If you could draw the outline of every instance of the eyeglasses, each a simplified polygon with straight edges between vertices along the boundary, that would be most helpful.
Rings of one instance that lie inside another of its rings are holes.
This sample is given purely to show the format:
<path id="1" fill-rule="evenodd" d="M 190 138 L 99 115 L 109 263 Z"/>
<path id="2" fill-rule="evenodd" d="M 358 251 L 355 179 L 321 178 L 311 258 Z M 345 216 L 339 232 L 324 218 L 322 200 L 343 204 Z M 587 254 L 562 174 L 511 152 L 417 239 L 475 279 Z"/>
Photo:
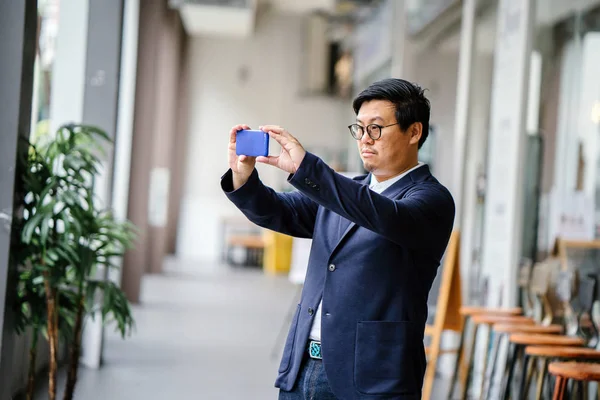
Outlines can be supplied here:
<path id="1" fill-rule="evenodd" d="M 386 126 L 382 126 L 377 124 L 370 124 L 365 127 L 358 124 L 352 124 L 348 126 L 351 134 L 356 140 L 361 140 L 364 135 L 365 129 L 372 140 L 378 140 L 381 136 L 381 132 L 383 128 L 386 128 L 391 126 L 398 125 L 398 123 L 394 123 Z"/>

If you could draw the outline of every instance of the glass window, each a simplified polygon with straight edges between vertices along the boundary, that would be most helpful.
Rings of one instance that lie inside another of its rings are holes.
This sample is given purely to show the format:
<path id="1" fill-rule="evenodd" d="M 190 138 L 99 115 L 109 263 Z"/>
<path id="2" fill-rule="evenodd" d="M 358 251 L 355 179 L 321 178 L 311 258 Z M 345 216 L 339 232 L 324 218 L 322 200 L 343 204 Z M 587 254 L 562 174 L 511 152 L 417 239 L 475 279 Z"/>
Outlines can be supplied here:
<path id="1" fill-rule="evenodd" d="M 34 72 L 34 82 L 32 106 L 31 135 L 31 139 L 34 143 L 41 136 L 47 134 L 49 129 L 50 107 L 50 103 L 52 84 L 52 71 L 55 57 L 56 41 L 58 30 L 60 0 L 38 0 L 38 20 L 39 24 Z"/>

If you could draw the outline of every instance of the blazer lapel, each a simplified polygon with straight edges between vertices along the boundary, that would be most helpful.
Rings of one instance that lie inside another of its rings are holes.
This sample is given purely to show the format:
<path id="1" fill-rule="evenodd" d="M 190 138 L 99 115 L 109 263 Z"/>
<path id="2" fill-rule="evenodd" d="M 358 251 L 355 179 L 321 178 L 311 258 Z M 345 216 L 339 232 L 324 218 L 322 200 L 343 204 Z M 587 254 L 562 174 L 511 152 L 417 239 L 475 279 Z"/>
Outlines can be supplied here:
<path id="1" fill-rule="evenodd" d="M 339 221 L 339 231 L 340 235 L 338 240 L 336 244 L 333 249 L 333 252 L 337 248 L 345 237 L 355 228 L 356 224 L 338 215 Z M 370 181 L 370 174 L 368 174 L 360 183 L 368 186 Z"/>
<path id="2" fill-rule="evenodd" d="M 423 165 L 400 179 L 391 186 L 382 192 L 381 194 L 391 198 L 395 197 L 410 183 L 423 180 L 430 176 L 430 173 L 428 165 Z M 347 236 L 356 229 L 356 224 L 338 215 L 339 219 L 339 232 L 342 232 L 340 237 L 332 251 L 332 255 Z M 371 177 L 370 173 L 360 182 L 365 185 L 369 185 Z"/>

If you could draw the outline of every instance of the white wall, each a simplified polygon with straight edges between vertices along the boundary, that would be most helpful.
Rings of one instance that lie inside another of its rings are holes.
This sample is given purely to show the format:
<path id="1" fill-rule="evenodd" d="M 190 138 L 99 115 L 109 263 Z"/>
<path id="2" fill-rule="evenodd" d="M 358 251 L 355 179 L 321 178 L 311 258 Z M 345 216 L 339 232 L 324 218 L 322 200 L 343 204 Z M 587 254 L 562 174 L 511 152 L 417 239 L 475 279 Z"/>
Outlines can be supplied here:
<path id="1" fill-rule="evenodd" d="M 59 127 L 67 123 L 81 123 L 83 113 L 85 82 L 85 72 L 87 48 L 88 16 L 88 1 L 65 0 L 60 3 L 59 26 L 56 42 L 56 52 L 52 69 L 53 76 L 51 86 L 60 90 L 51 90 L 50 109 L 50 131 L 53 135 Z"/>
<path id="2" fill-rule="evenodd" d="M 177 253 L 184 258 L 217 261 L 219 254 L 219 231 L 221 217 L 241 215 L 220 190 L 220 177 L 227 169 L 227 153 L 228 132 L 233 125 L 244 122 L 254 128 L 264 124 L 282 125 L 298 138 L 305 147 L 345 148 L 348 123 L 346 108 L 352 107 L 349 103 L 325 98 L 300 98 L 296 95 L 299 90 L 302 50 L 302 21 L 299 17 L 266 15 L 259 21 L 255 36 L 247 39 L 207 38 L 195 38 L 190 41 L 190 81 L 192 86 L 190 96 L 189 142 L 185 183 L 178 236 Z M 280 190 L 286 178 L 285 173 L 261 165 L 258 169 L 264 182 Z M 277 147 L 273 143 L 270 154 L 278 154 Z"/>
<path id="3" fill-rule="evenodd" d="M 452 184 L 453 174 L 454 123 L 455 115 L 456 87 L 458 68 L 458 53 L 443 53 L 432 49 L 421 52 L 415 59 L 414 74 L 410 79 L 427 90 L 425 94 L 431 102 L 431 113 L 430 124 L 436 127 L 435 161 L 434 174 L 438 180 L 448 187 Z"/>

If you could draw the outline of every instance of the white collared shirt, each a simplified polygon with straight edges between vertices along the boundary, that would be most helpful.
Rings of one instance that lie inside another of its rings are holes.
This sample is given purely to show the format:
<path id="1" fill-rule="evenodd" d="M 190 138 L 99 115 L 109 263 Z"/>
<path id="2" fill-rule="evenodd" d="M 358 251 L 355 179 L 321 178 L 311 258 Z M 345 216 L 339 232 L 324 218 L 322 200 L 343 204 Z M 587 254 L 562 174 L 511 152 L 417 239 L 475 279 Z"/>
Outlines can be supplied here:
<path id="1" fill-rule="evenodd" d="M 380 194 L 395 183 L 408 174 L 413 171 L 426 164 L 419 162 L 416 166 L 394 177 L 379 183 L 373 174 L 371 174 L 370 179 L 369 188 L 379 194 Z M 322 300 L 321 300 L 317 309 L 313 322 L 309 336 L 310 340 L 321 341 L 321 316 Z"/>

